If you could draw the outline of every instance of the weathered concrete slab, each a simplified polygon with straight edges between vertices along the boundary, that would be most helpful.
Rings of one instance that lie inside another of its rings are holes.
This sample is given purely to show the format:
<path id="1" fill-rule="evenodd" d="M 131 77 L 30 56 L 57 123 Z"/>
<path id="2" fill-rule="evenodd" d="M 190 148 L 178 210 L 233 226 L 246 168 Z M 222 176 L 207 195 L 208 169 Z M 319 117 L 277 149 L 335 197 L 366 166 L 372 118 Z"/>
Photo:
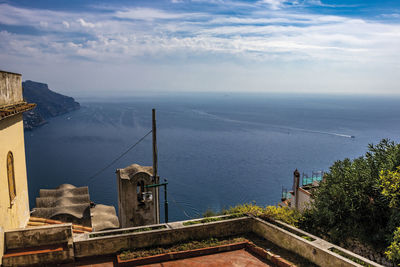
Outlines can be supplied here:
<path id="1" fill-rule="evenodd" d="M 5 247 L 6 251 L 12 249 L 25 248 L 64 243 L 72 243 L 72 224 L 59 224 L 61 225 L 47 226 L 37 227 L 33 228 L 19 229 L 5 231 Z"/>
<path id="2" fill-rule="evenodd" d="M 46 265 L 46 264 L 73 261 L 74 259 L 73 241 L 72 234 L 72 224 L 61 224 L 59 225 L 45 226 L 33 228 L 19 229 L 6 231 L 4 234 L 5 250 L 5 254 L 3 258 L 3 266 L 25 266 L 37 264 Z"/>
<path id="3" fill-rule="evenodd" d="M 75 257 L 87 257 L 91 256 L 113 254 L 125 249 L 130 249 L 164 245 L 168 245 L 191 239 L 204 239 L 212 237 L 223 237 L 246 233 L 251 231 L 251 222 L 252 218 L 246 217 L 238 218 L 215 222 L 178 227 L 173 229 L 169 228 L 144 232 L 107 236 L 108 231 L 100 232 L 106 234 L 102 237 L 90 238 L 90 233 L 84 238 L 75 239 L 74 245 L 75 249 Z"/>
<path id="4" fill-rule="evenodd" d="M 252 231 L 256 234 L 266 239 L 283 248 L 293 252 L 318 265 L 318 266 L 329 267 L 339 267 L 362 266 L 329 250 L 329 248 L 334 247 L 354 257 L 363 261 L 371 266 L 378 267 L 383 267 L 383 266 L 337 246 L 301 230 L 281 222 L 276 222 L 287 228 L 306 236 L 313 237 L 314 241 L 307 240 L 282 228 L 258 218 L 253 218 L 253 224 Z"/>

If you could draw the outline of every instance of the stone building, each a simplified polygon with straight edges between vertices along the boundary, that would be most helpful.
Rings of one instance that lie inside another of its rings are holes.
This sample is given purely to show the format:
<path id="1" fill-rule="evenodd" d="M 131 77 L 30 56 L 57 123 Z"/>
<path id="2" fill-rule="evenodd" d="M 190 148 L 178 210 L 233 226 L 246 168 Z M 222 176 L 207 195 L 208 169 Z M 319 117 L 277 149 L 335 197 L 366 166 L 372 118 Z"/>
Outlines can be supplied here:
<path id="1" fill-rule="evenodd" d="M 29 219 L 29 205 L 26 166 L 22 112 L 34 109 L 35 104 L 29 104 L 24 101 L 22 91 L 21 74 L 0 71 L 0 215 L 0 240 L 3 240 L 3 234 L 5 230 L 21 227 L 25 227 Z M 3 242 L 0 242 L 0 259 L 3 252 Z"/>
<path id="2" fill-rule="evenodd" d="M 282 200 L 281 205 L 290 207 L 298 210 L 303 211 L 308 208 L 310 204 L 313 200 L 312 195 L 312 191 L 320 185 L 318 184 L 322 181 L 324 173 L 323 171 L 313 172 L 313 176 L 309 177 L 303 173 L 302 182 L 300 185 L 300 172 L 296 169 L 293 174 L 293 186 L 292 191 L 287 192 L 287 190 L 282 192 Z"/>
<path id="3" fill-rule="evenodd" d="M 146 186 L 156 183 L 153 178 L 153 168 L 136 164 L 133 164 L 123 169 L 117 169 L 116 173 L 117 175 L 118 197 L 119 217 L 121 228 L 145 225 L 155 224 L 159 223 L 159 219 L 158 187 L 146 188 Z"/>

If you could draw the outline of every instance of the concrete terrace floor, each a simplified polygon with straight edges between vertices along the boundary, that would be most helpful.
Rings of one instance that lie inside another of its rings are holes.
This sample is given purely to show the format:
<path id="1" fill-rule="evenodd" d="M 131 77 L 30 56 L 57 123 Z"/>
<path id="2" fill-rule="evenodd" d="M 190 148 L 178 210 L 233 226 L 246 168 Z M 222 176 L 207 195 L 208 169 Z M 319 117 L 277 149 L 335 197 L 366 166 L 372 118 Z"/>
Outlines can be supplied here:
<path id="1" fill-rule="evenodd" d="M 219 253 L 197 257 L 171 261 L 148 265 L 141 265 L 144 267 L 217 267 L 232 266 L 243 267 L 250 266 L 257 267 L 276 266 L 269 264 L 255 256 L 243 249 L 231 251 Z"/>
<path id="2" fill-rule="evenodd" d="M 202 256 L 192 257 L 184 259 L 168 261 L 153 264 L 141 265 L 134 265 L 136 266 L 159 267 L 182 266 L 188 266 L 192 267 L 201 266 L 253 266 L 276 266 L 275 264 L 260 258 L 249 252 L 244 249 L 240 249 L 238 250 L 234 250 L 227 252 L 221 252 Z M 285 250 L 268 241 L 253 234 L 249 234 L 245 235 L 240 235 L 255 244 L 259 247 L 272 252 L 291 262 L 296 266 L 301 267 L 317 267 L 317 266 L 293 253 Z M 78 260 L 73 264 L 65 264 L 60 266 L 67 267 L 77 266 L 86 267 L 109 267 L 118 266 L 116 256 L 107 256 L 103 257 L 87 258 Z"/>
<path id="3" fill-rule="evenodd" d="M 277 266 L 259 258 L 248 252 L 244 249 L 224 252 L 201 256 L 177 260 L 168 261 L 147 265 L 136 265 L 134 266 L 151 267 L 223 267 L 225 266 L 242 267 L 250 266 L 255 267 L 270 267 Z M 82 262 L 77 262 L 73 265 L 66 264 L 61 266 L 99 267 L 109 267 L 118 266 L 117 262 L 112 258 L 96 258 L 98 259 L 93 259 Z"/>

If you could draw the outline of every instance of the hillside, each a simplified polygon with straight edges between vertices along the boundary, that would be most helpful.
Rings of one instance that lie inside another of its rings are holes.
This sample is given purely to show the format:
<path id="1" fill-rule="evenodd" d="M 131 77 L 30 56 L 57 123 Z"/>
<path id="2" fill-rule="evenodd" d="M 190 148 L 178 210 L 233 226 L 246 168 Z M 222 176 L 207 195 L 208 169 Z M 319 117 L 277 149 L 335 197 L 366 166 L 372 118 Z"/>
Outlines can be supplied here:
<path id="1" fill-rule="evenodd" d="M 80 104 L 74 100 L 74 98 L 63 95 L 55 92 L 49 89 L 47 84 L 28 80 L 22 83 L 24 99 L 28 102 L 37 104 L 37 106 L 34 110 L 24 113 L 24 129 L 28 130 L 32 130 L 34 128 L 47 123 L 47 119 L 53 117 L 57 116 L 76 110 L 80 108 Z"/>

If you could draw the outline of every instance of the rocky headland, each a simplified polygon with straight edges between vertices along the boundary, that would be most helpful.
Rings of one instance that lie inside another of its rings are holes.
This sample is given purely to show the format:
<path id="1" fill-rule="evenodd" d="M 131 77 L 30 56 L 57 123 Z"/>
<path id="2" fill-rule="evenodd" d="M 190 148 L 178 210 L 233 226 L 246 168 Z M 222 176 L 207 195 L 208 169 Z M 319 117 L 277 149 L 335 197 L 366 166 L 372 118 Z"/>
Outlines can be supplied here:
<path id="1" fill-rule="evenodd" d="M 80 104 L 74 100 L 74 98 L 57 93 L 49 89 L 47 84 L 28 80 L 22 83 L 23 91 L 23 95 L 26 102 L 32 103 L 36 103 L 38 107 L 28 112 L 24 112 L 24 130 L 31 130 L 48 122 L 47 119 L 67 113 L 76 110 L 80 108 Z"/>

